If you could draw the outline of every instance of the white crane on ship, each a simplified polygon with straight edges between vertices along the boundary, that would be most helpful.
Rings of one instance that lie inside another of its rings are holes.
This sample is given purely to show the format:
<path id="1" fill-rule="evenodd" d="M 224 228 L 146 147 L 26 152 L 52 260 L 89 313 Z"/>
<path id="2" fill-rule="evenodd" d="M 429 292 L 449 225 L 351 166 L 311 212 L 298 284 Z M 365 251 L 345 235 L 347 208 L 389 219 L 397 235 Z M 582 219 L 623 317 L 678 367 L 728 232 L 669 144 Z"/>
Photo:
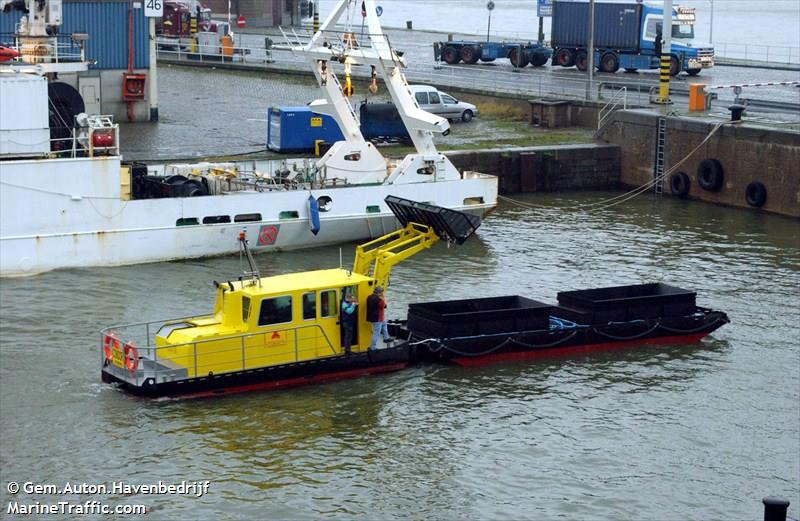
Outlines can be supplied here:
<path id="1" fill-rule="evenodd" d="M 389 183 L 402 176 L 434 176 L 435 180 L 456 179 L 460 176 L 453 164 L 437 150 L 433 140 L 433 133 L 448 134 L 450 129 L 447 120 L 422 110 L 411 93 L 402 70 L 406 67 L 406 62 L 391 46 L 381 27 L 373 0 L 340 0 L 331 13 L 306 44 L 302 44 L 295 33 L 288 48 L 310 60 L 317 81 L 326 98 L 309 103 L 312 111 L 334 117 L 346 140 L 335 143 L 316 165 L 330 178 L 334 177 L 346 179 L 356 176 L 365 182 L 382 182 Z M 358 118 L 332 68 L 333 63 L 343 64 L 346 80 L 345 87 L 349 88 L 349 75 L 352 67 L 358 65 L 371 66 L 373 91 L 376 86 L 377 75 L 382 77 L 417 152 L 406 156 L 398 165 L 387 167 L 387 162 L 373 144 L 366 141 L 361 133 Z M 362 16 L 361 34 L 351 30 L 353 19 Z M 344 15 L 345 32 L 335 28 Z M 368 32 L 363 32 L 365 21 Z"/>

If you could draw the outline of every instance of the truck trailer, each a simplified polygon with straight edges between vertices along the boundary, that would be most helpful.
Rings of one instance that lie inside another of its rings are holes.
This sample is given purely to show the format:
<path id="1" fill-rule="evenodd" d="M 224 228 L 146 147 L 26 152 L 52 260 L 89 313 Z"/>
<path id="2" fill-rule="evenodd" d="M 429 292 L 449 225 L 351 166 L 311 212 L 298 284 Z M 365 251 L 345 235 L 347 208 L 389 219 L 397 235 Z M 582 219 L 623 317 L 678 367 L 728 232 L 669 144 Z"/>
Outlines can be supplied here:
<path id="1" fill-rule="evenodd" d="M 528 42 L 524 43 L 514 42 L 469 41 L 461 40 L 457 41 L 434 42 L 434 54 L 437 61 L 444 61 L 452 66 L 462 61 L 466 64 L 474 64 L 480 61 L 491 62 L 497 59 L 507 59 L 517 68 L 524 67 L 529 64 L 535 67 L 544 65 L 551 56 L 552 50 L 535 42 Z"/>
<path id="2" fill-rule="evenodd" d="M 640 69 L 656 69 L 660 67 L 663 15 L 663 4 L 659 2 L 623 3 L 595 2 L 594 7 L 594 64 L 600 71 L 612 73 L 623 67 L 628 73 Z M 588 36 L 589 2 L 554 0 L 552 7 L 551 45 L 553 50 L 552 64 L 567 67 L 576 66 L 583 72 L 588 66 L 587 40 Z M 694 40 L 695 8 L 677 6 L 673 8 L 670 57 L 670 73 L 673 77 L 683 70 L 690 75 L 697 75 L 702 69 L 714 66 L 714 48 L 709 44 L 700 43 Z"/>

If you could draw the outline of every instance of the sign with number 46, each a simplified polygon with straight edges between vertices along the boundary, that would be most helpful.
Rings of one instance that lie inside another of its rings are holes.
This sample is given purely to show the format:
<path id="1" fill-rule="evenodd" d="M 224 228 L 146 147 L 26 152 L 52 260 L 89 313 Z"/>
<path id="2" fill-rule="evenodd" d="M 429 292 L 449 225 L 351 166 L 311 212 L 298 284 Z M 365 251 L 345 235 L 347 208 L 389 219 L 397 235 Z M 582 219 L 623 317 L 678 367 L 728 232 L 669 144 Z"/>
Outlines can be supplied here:
<path id="1" fill-rule="evenodd" d="M 145 17 L 163 17 L 163 0 L 144 0 L 144 4 L 145 8 L 144 11 Z"/>

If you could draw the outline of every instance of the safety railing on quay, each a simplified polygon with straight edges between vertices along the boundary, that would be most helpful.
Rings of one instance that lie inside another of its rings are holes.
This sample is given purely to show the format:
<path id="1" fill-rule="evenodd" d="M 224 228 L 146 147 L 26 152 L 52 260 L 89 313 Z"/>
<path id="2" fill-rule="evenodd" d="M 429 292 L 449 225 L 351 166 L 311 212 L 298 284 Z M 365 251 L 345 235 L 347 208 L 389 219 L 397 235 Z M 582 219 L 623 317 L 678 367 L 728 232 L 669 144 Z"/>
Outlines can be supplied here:
<path id="1" fill-rule="evenodd" d="M 718 59 L 729 60 L 739 60 L 749 63 L 790 64 L 800 66 L 800 47 L 752 44 L 719 42 L 714 42 L 715 55 Z"/>
<path id="2" fill-rule="evenodd" d="M 337 354 L 333 343 L 319 324 L 313 324 L 254 333 L 245 333 L 185 343 L 155 346 L 155 337 L 166 328 L 173 330 L 192 327 L 187 321 L 191 319 L 198 320 L 197 316 L 158 321 L 142 322 L 113 326 L 102 330 L 100 334 L 100 347 L 101 366 L 118 376 L 139 386 L 150 378 L 154 384 L 189 377 L 203 377 L 231 372 L 270 367 L 290 363 L 333 356 Z M 121 352 L 126 361 L 118 365 L 113 362 L 115 349 Z M 136 360 L 127 364 L 132 347 Z M 106 345 L 110 346 L 111 353 L 107 352 Z M 219 358 L 228 359 L 220 363 Z M 177 354 L 184 350 L 186 354 Z"/>
<path id="3" fill-rule="evenodd" d="M 409 83 L 430 83 L 441 87 L 464 88 L 497 93 L 536 97 L 556 96 L 577 99 L 586 99 L 586 76 L 533 69 L 513 70 L 484 69 L 480 67 L 471 67 L 443 65 L 435 68 L 430 64 L 412 63 L 403 71 Z M 258 47 L 237 47 L 233 56 L 224 58 L 224 63 L 238 63 L 271 70 L 308 71 L 308 62 L 301 56 L 282 49 Z M 169 48 L 158 48 L 159 57 L 174 60 L 219 63 L 223 60 L 222 56 L 192 52 L 175 43 Z M 629 80 L 625 82 L 629 102 L 643 104 L 648 102 L 647 93 L 653 85 L 653 81 L 637 81 Z M 370 79 L 370 68 L 362 66 L 353 66 L 351 73 L 354 78 L 364 80 Z M 597 84 L 599 99 L 604 88 L 615 88 L 611 82 L 594 82 L 588 92 L 593 93 Z M 331 62 L 337 75 L 342 73 L 340 64 Z"/>

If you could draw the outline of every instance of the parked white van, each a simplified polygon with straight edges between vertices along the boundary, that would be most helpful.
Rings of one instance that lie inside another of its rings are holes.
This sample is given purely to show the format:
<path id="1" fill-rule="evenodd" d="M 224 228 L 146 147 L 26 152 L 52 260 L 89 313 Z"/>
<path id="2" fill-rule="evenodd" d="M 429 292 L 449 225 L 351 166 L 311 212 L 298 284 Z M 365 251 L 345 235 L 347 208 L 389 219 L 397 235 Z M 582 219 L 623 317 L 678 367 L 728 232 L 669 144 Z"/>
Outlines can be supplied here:
<path id="1" fill-rule="evenodd" d="M 435 87 L 422 85 L 409 85 L 410 92 L 414 95 L 421 109 L 443 117 L 449 120 L 459 119 L 465 122 L 469 122 L 474 117 L 478 115 L 478 110 L 475 105 L 457 100 L 456 98 L 446 93 L 438 91 Z"/>

